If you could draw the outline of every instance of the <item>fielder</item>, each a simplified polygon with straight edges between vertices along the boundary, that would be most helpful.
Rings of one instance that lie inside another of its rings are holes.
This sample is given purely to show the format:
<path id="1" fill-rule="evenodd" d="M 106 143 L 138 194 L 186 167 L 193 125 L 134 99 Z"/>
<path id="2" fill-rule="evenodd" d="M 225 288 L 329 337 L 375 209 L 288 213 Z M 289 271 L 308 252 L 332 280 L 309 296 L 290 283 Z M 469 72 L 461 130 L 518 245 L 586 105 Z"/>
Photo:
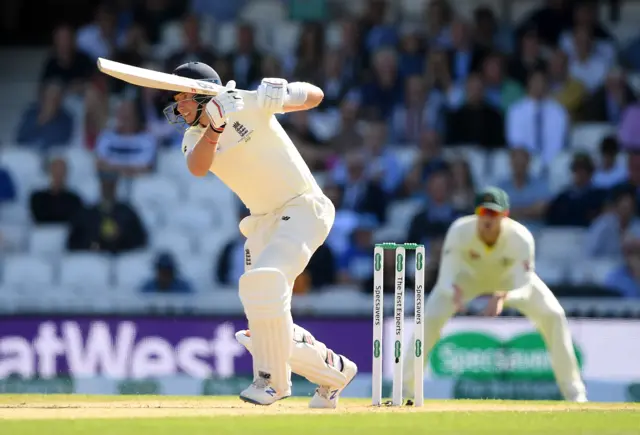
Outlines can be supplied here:
<path id="1" fill-rule="evenodd" d="M 445 237 L 438 279 L 424 307 L 424 351 L 427 356 L 439 338 L 444 324 L 457 312 L 462 311 L 467 303 L 478 296 L 488 294 L 492 295 L 485 310 L 484 315 L 497 316 L 502 312 L 504 305 L 515 308 L 532 321 L 539 330 L 544 339 L 550 354 L 552 367 L 559 387 L 566 401 L 587 402 L 585 386 L 582 382 L 565 313 L 555 296 L 536 274 L 534 266 L 535 252 L 533 236 L 524 226 L 508 217 L 509 207 L 509 196 L 501 189 L 490 187 L 479 193 L 476 199 L 476 214 L 457 219 L 449 229 Z M 413 397 L 413 358 L 406 358 L 404 362 L 405 377 L 404 389 L 406 397 Z"/>
<path id="2" fill-rule="evenodd" d="M 227 82 L 228 91 L 214 96 L 180 93 L 173 96 L 174 102 L 165 109 L 169 122 L 187 124 L 182 145 L 189 171 L 198 178 L 212 172 L 236 194 L 252 213 L 240 222 L 240 230 L 247 240 L 245 244 L 246 256 L 245 272 L 239 280 L 239 294 L 249 325 L 249 331 L 239 331 L 235 337 L 253 354 L 254 382 L 240 394 L 241 400 L 259 405 L 268 405 L 291 395 L 291 370 L 319 385 L 309 405 L 315 408 L 336 408 L 339 395 L 357 373 L 357 366 L 344 356 L 336 354 L 317 341 L 305 330 L 293 324 L 291 312 L 292 287 L 296 278 L 306 267 L 312 255 L 325 240 L 334 222 L 335 212 L 333 204 L 323 193 L 298 151 L 273 114 L 312 109 L 323 100 L 323 92 L 309 83 L 290 83 L 280 78 L 264 78 L 257 91 L 257 104 L 246 104 L 235 89 L 235 81 Z M 209 66 L 197 61 L 178 66 L 172 74 L 221 84 L 219 75 Z"/>

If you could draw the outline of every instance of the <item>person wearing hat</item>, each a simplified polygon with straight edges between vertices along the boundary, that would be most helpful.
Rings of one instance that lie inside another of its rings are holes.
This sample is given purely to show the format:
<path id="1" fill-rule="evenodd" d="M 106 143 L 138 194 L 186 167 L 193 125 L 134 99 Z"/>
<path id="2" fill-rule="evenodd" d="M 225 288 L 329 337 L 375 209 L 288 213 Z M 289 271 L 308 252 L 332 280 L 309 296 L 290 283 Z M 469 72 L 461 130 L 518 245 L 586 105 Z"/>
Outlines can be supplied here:
<path id="1" fill-rule="evenodd" d="M 174 258 L 169 252 L 163 252 L 158 254 L 155 263 L 155 276 L 143 285 L 142 290 L 143 293 L 192 293 L 192 288 L 190 283 L 178 276 L 178 269 Z"/>
<path id="2" fill-rule="evenodd" d="M 548 348 L 552 367 L 561 392 L 567 401 L 587 402 L 586 390 L 581 377 L 566 317 L 563 309 L 551 291 L 535 273 L 535 248 L 533 236 L 525 227 L 509 217 L 510 204 L 508 195 L 501 188 L 489 187 L 477 193 L 475 214 L 457 219 L 450 227 L 445 237 L 438 279 L 425 305 L 423 312 L 424 338 L 423 349 L 427 355 L 439 338 L 441 330 L 447 321 L 455 314 L 463 310 L 467 302 L 481 295 L 491 295 L 484 312 L 485 316 L 498 316 L 505 305 L 517 309 L 537 326 Z M 413 397 L 413 356 L 408 354 L 405 360 L 405 397 Z"/>

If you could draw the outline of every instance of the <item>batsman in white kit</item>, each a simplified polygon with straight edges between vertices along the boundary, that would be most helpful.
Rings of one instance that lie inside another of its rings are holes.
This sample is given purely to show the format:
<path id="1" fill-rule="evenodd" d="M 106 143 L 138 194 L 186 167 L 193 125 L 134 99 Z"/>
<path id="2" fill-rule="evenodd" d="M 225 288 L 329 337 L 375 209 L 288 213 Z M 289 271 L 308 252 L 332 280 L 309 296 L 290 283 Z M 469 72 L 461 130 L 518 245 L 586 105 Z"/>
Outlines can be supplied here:
<path id="1" fill-rule="evenodd" d="M 318 385 L 309 406 L 313 408 L 335 408 L 340 394 L 357 373 L 357 366 L 344 356 L 335 353 L 302 328 L 293 323 L 291 311 L 292 287 L 296 278 L 302 273 L 316 249 L 323 244 L 334 222 L 335 210 L 330 200 L 325 196 L 296 148 L 273 114 L 312 109 L 322 101 L 323 92 L 315 86 L 301 82 L 289 83 L 281 78 L 264 78 L 257 91 L 257 101 L 246 102 L 235 89 L 235 82 L 231 81 L 224 85 L 228 90 L 215 96 L 186 93 L 175 94 L 165 113 L 169 121 L 186 124 L 182 147 L 190 173 L 200 177 L 212 172 L 240 198 L 251 214 L 240 222 L 240 231 L 246 238 L 246 257 L 245 272 L 239 280 L 239 294 L 250 329 L 237 332 L 236 337 L 253 355 L 254 382 L 239 394 L 243 401 L 259 405 L 269 405 L 291 395 L 291 371 Z M 174 75 L 221 84 L 219 75 L 207 64 L 191 62 L 174 69 Z"/>
<path id="2" fill-rule="evenodd" d="M 490 316 L 498 316 L 505 306 L 517 309 L 538 328 L 546 344 L 557 383 L 562 394 L 567 401 L 587 402 L 586 390 L 581 377 L 565 313 L 557 299 L 535 272 L 535 255 L 534 238 L 528 229 L 508 216 L 509 208 L 508 194 L 499 188 L 489 187 L 480 192 L 476 197 L 476 214 L 457 219 L 451 226 L 445 236 L 438 279 L 425 305 L 423 313 L 424 337 L 423 350 L 427 356 L 440 336 L 443 326 L 457 312 L 462 311 L 467 303 L 481 295 L 492 295 L 483 314 Z M 413 357 L 404 359 L 404 397 L 413 397 Z"/>

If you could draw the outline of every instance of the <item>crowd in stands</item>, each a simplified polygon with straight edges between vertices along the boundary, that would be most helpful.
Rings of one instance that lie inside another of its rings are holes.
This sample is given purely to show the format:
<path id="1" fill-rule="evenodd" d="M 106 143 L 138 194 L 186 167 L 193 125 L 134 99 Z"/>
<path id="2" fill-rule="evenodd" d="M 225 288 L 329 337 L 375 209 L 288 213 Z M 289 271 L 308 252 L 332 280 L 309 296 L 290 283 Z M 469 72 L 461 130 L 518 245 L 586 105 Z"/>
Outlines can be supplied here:
<path id="1" fill-rule="evenodd" d="M 235 79 L 238 88 L 255 89 L 263 76 L 315 83 L 325 91 L 324 102 L 314 111 L 293 113 L 278 117 L 338 209 L 335 225 L 327 242 L 315 254 L 306 272 L 296 282 L 295 292 L 317 291 L 330 284 L 354 284 L 369 293 L 372 276 L 372 247 L 383 228 L 403 241 L 425 243 L 430 254 L 429 279 L 434 281 L 443 236 L 454 219 L 472 212 L 474 192 L 488 182 L 497 184 L 511 195 L 511 216 L 526 225 L 535 235 L 545 228 L 585 229 L 585 245 L 577 248 L 587 258 L 616 260 L 604 283 L 612 295 L 640 299 L 640 103 L 628 75 L 640 72 L 640 38 L 619 42 L 601 21 L 594 1 L 545 0 L 520 23 L 503 23 L 492 9 L 479 5 L 470 20 L 458 14 L 446 0 L 427 1 L 422 16 L 389 19 L 389 2 L 370 0 L 361 16 L 341 14 L 331 19 L 333 34 L 325 21 L 293 19 L 300 31 L 286 50 L 276 44 L 277 25 L 266 43 L 263 28 L 236 18 L 250 2 L 236 0 L 225 2 L 193 1 L 142 2 L 148 9 L 125 6 L 136 2 L 101 2 L 96 8 L 94 20 L 76 29 L 62 22 L 54 30 L 49 54 L 42 67 L 37 100 L 27 107 L 14 131 L 16 144 L 41 153 L 51 185 L 30 193 L 30 215 L 35 225 L 64 224 L 69 228 L 66 250 L 77 252 L 106 252 L 117 255 L 150 247 L 152 235 L 139 206 L 130 200 L 130 181 L 159 174 L 158 155 L 180 148 L 181 133 L 163 119 L 168 94 L 157 90 L 132 87 L 97 72 L 95 61 L 100 57 L 168 72 L 186 61 L 203 61 L 216 69 L 224 82 Z M 90 204 L 67 183 L 68 165 L 63 150 L 74 145 L 92 151 L 101 199 Z M 181 274 L 176 257 L 162 250 L 152 266 L 156 276 L 138 287 L 144 292 L 191 292 L 194 278 Z M 240 235 L 227 238 L 218 256 L 211 260 L 211 277 L 218 284 L 233 286 L 244 270 L 244 242 Z M 574 151 L 569 146 L 572 128 L 583 123 L 608 124 L 611 132 L 598 138 L 597 148 Z M 16 199 L 17 186 L 9 167 L 0 168 L 0 207 Z M 218 44 L 221 25 L 234 22 L 234 39 Z M 285 2 L 289 17 L 303 16 L 301 2 Z M 391 210 L 398 203 L 409 204 L 400 220 Z M 239 203 L 235 220 L 248 213 Z M 81 139 L 72 145 L 80 123 Z M 482 167 L 474 157 L 482 155 Z"/>

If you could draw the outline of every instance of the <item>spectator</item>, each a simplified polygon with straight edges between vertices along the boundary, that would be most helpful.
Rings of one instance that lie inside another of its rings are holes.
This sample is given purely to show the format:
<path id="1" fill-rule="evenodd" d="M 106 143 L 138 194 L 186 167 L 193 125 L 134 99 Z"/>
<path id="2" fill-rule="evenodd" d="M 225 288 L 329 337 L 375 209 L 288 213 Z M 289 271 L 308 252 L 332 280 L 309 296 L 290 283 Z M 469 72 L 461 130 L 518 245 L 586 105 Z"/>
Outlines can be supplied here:
<path id="1" fill-rule="evenodd" d="M 431 126 L 435 123 L 435 119 L 429 119 L 429 113 L 426 103 L 427 91 L 425 81 L 423 77 L 414 75 L 406 78 L 405 83 L 405 90 L 404 103 L 396 105 L 391 118 L 391 136 L 396 143 L 416 143 L 421 131 Z"/>
<path id="2" fill-rule="evenodd" d="M 103 131 L 98 138 L 96 149 L 96 153 L 98 160 L 98 170 L 103 171 L 116 172 L 124 176 L 133 176 L 151 171 L 155 162 L 157 147 L 157 142 L 154 136 L 147 132 L 141 119 L 142 110 L 134 100 L 123 100 L 116 112 L 116 125 L 114 129 Z"/>
<path id="3" fill-rule="evenodd" d="M 459 19 L 455 19 L 451 25 L 451 42 L 452 48 L 448 51 L 448 55 L 450 64 L 449 69 L 455 83 L 462 86 L 466 81 L 470 73 L 479 71 L 484 58 L 487 54 L 486 50 L 474 44 L 471 38 L 471 32 L 467 23 Z"/>
<path id="4" fill-rule="evenodd" d="M 346 175 L 343 181 L 337 180 L 338 184 L 344 189 L 343 204 L 343 208 L 362 214 L 371 214 L 381 223 L 386 222 L 386 212 L 388 204 L 388 198 L 380 184 L 369 178 L 366 157 L 362 151 L 355 150 L 345 155 Z"/>
<path id="5" fill-rule="evenodd" d="M 562 32 L 572 24 L 572 4 L 571 0 L 546 0 L 544 5 L 531 13 L 518 28 L 517 33 L 519 36 L 531 27 L 536 28 L 544 44 L 549 46 L 554 47 L 558 44 Z"/>
<path id="6" fill-rule="evenodd" d="M 603 138 L 600 144 L 600 161 L 597 169 L 594 175 L 593 180 L 594 187 L 602 189 L 608 189 L 623 182 L 627 178 L 628 174 L 626 165 L 619 152 L 618 140 L 613 135 Z"/>
<path id="7" fill-rule="evenodd" d="M 324 27 L 319 23 L 311 23 L 304 24 L 299 37 L 294 60 L 289 61 L 292 65 L 289 69 L 293 69 L 292 76 L 295 80 L 302 81 L 311 81 L 316 77 L 319 65 L 323 63 L 325 51 L 324 37 Z"/>
<path id="8" fill-rule="evenodd" d="M 451 47 L 451 31 L 450 26 L 454 16 L 454 12 L 451 6 L 447 0 L 431 0 L 425 12 L 428 46 L 433 47 L 442 48 L 446 49 Z"/>
<path id="9" fill-rule="evenodd" d="M 575 54 L 577 50 L 576 43 L 574 37 L 576 29 L 582 28 L 586 30 L 593 41 L 595 51 L 610 62 L 614 60 L 616 48 L 611 35 L 598 20 L 598 0 L 582 0 L 576 3 L 573 11 L 572 24 L 571 28 L 563 32 L 559 41 L 559 46 L 571 56 Z"/>
<path id="10" fill-rule="evenodd" d="M 380 225 L 372 215 L 359 215 L 358 222 L 351 235 L 351 243 L 339 260 L 338 273 L 340 283 L 347 284 L 361 285 L 366 282 L 373 273 L 373 265 L 371 261 L 371 255 L 374 246 L 373 231 Z"/>
<path id="11" fill-rule="evenodd" d="M 425 183 L 425 188 L 427 196 L 424 207 L 412 218 L 409 228 L 407 239 L 415 243 L 423 243 L 431 237 L 438 236 L 443 236 L 453 221 L 461 215 L 461 211 L 456 209 L 451 199 L 451 175 L 448 169 L 433 173 Z"/>
<path id="12" fill-rule="evenodd" d="M 323 191 L 332 202 L 336 210 L 334 222 L 326 242 L 336 258 L 342 258 L 350 243 L 351 234 L 359 222 L 360 215 L 352 210 L 343 208 L 343 189 L 337 184 L 332 182 L 322 187 Z"/>
<path id="13" fill-rule="evenodd" d="M 197 16 L 207 16 L 214 19 L 218 23 L 226 23 L 236 20 L 241 10 L 245 7 L 248 2 L 247 0 L 235 0 L 231 2 L 212 2 L 209 0 L 190 0 L 189 5 L 189 9 L 191 13 Z"/>
<path id="14" fill-rule="evenodd" d="M 419 142 L 418 143 L 418 157 L 415 162 L 419 169 L 420 178 L 419 179 L 420 183 L 427 180 L 432 174 L 448 167 L 442 155 L 442 145 L 440 137 L 435 130 L 426 130 L 421 133 Z"/>
<path id="15" fill-rule="evenodd" d="M 364 132 L 364 150 L 368 164 L 368 171 L 370 179 L 382 187 L 386 193 L 392 195 L 394 191 L 398 188 L 404 176 L 404 169 L 393 149 L 388 146 L 388 129 L 386 123 L 378 121 L 368 123 Z"/>
<path id="16" fill-rule="evenodd" d="M 510 53 L 513 49 L 513 45 L 512 36 L 508 30 L 500 25 L 492 9 L 487 6 L 479 6 L 474 11 L 474 27 L 473 36 L 474 40 L 478 46 L 490 52 L 497 51 L 501 53 Z"/>
<path id="17" fill-rule="evenodd" d="M 511 177 L 498 183 L 498 186 L 504 190 L 508 194 L 511 199 L 511 203 L 510 216 L 527 227 L 529 230 L 534 231 L 539 229 L 543 226 L 545 214 L 548 204 L 551 199 L 551 193 L 546 178 L 534 176 L 531 169 L 531 156 L 528 150 L 524 148 L 512 148 L 510 151 Z"/>
<path id="18" fill-rule="evenodd" d="M 334 132 L 334 136 L 330 138 L 328 145 L 331 151 L 331 159 L 334 159 L 352 149 L 359 149 L 364 140 L 359 127 L 359 122 L 360 104 L 358 99 L 348 95 L 340 104 L 339 111 L 339 118 L 336 122 Z"/>
<path id="19" fill-rule="evenodd" d="M 611 209 L 597 218 L 590 227 L 586 239 L 585 253 L 587 257 L 618 259 L 622 258 L 622 241 L 627 235 L 640 238 L 640 219 L 637 215 L 636 192 L 634 186 L 623 184 L 613 189 L 611 195 Z"/>
<path id="20" fill-rule="evenodd" d="M 0 165 L 0 205 L 4 203 L 10 202 L 16 199 L 16 187 L 9 171 L 8 171 Z"/>
<path id="21" fill-rule="evenodd" d="M 237 84 L 237 89 L 246 89 L 254 82 L 261 79 L 260 74 L 260 68 L 262 61 L 262 56 L 255 45 L 254 34 L 254 30 L 252 26 L 248 24 L 240 24 L 236 30 L 237 40 L 236 46 L 232 52 L 227 55 L 228 60 L 232 66 L 232 75 Z"/>
<path id="22" fill-rule="evenodd" d="M 495 107 L 501 110 L 504 114 L 512 104 L 517 101 L 523 96 L 524 92 L 521 86 L 511 78 L 505 77 L 504 66 L 504 59 L 502 55 L 498 53 L 494 53 L 487 56 L 484 61 L 482 69 L 482 74 L 485 87 L 486 100 Z"/>
<path id="23" fill-rule="evenodd" d="M 151 0 L 144 0 L 139 2 L 135 11 L 133 21 L 142 25 L 151 45 L 158 46 L 166 41 L 162 41 L 162 29 L 169 23 L 185 15 L 187 8 L 187 1 Z"/>
<path id="24" fill-rule="evenodd" d="M 543 56 L 542 48 L 536 28 L 530 28 L 522 36 L 519 42 L 519 49 L 509 63 L 508 69 L 510 77 L 516 80 L 521 86 L 526 86 L 528 78 L 534 71 L 546 69 L 546 62 Z"/>
<path id="25" fill-rule="evenodd" d="M 171 55 L 168 60 L 165 69 L 168 71 L 172 71 L 178 66 L 188 62 L 201 62 L 211 66 L 213 65 L 216 59 L 215 55 L 206 45 L 201 36 L 201 30 L 198 16 L 194 15 L 189 15 L 182 19 L 182 27 L 184 38 L 184 43 L 181 49 Z"/>
<path id="26" fill-rule="evenodd" d="M 136 211 L 130 206 L 118 200 L 116 196 L 117 184 L 117 174 L 103 173 L 100 178 L 101 188 L 101 197 L 98 203 L 77 213 L 71 223 L 70 233 L 67 242 L 67 248 L 72 251 L 101 251 L 113 253 L 120 253 L 130 251 L 144 247 L 147 242 L 147 233 Z"/>
<path id="27" fill-rule="evenodd" d="M 113 59 L 118 62 L 140 67 L 146 67 L 145 62 L 149 54 L 150 47 L 142 26 L 136 24 L 130 27 L 126 32 L 122 46 L 117 49 L 114 55 Z M 129 84 L 121 80 L 114 78 L 109 78 L 109 91 L 113 94 L 119 94 L 132 88 Z"/>
<path id="28" fill-rule="evenodd" d="M 612 62 L 610 58 L 596 50 L 593 38 L 587 28 L 583 27 L 578 27 L 574 30 L 573 37 L 573 43 L 575 47 L 575 53 L 569 53 L 569 69 L 571 76 L 579 80 L 584 84 L 588 91 L 592 93 L 596 91 L 604 82 Z"/>
<path id="29" fill-rule="evenodd" d="M 637 135 L 640 134 L 640 104 L 635 103 L 626 107 L 622 114 L 621 121 L 618 132 L 618 138 L 622 146 L 625 151 L 640 151 L 640 137 Z"/>
<path id="30" fill-rule="evenodd" d="M 53 36 L 53 43 L 52 52 L 48 55 L 40 80 L 40 86 L 53 81 L 62 83 L 67 91 L 78 94 L 82 93 L 87 82 L 95 70 L 92 59 L 85 54 L 77 50 L 75 42 L 75 34 L 73 29 L 68 25 L 62 25 L 55 28 Z"/>
<path id="31" fill-rule="evenodd" d="M 627 84 L 624 72 L 618 68 L 613 68 L 608 73 L 605 83 L 587 99 L 580 113 L 580 120 L 588 122 L 604 122 L 616 125 L 622 120 L 622 115 L 627 106 L 635 102 L 636 98 L 631 87 Z"/>
<path id="32" fill-rule="evenodd" d="M 49 168 L 50 184 L 48 188 L 36 191 L 31 194 L 30 201 L 30 208 L 33 221 L 37 223 L 69 223 L 76 214 L 81 210 L 83 205 L 80 197 L 74 192 L 67 187 L 67 164 L 65 160 L 61 158 L 54 158 L 49 163 Z"/>
<path id="33" fill-rule="evenodd" d="M 283 67 L 278 57 L 274 55 L 265 55 L 262 60 L 260 67 L 260 74 L 261 78 L 250 85 L 250 89 L 257 89 L 261 83 L 263 77 L 284 77 Z M 326 94 L 323 101 L 323 103 L 326 98 Z M 317 85 L 322 88 L 320 84 Z"/>
<path id="34" fill-rule="evenodd" d="M 363 32 L 361 32 L 358 22 L 351 19 L 343 20 L 340 27 L 341 45 L 336 48 L 340 51 L 343 58 L 343 70 L 346 80 L 351 83 L 359 83 L 362 79 L 363 72 L 368 64 L 369 58 L 367 53 L 362 47 L 362 38 Z"/>
<path id="35" fill-rule="evenodd" d="M 311 116 L 308 111 L 298 111 L 290 113 L 287 117 L 286 130 L 300 152 L 305 161 L 313 171 L 326 169 L 327 162 L 332 153 L 330 148 L 324 145 L 324 142 L 318 133 L 315 131 Z"/>
<path id="36" fill-rule="evenodd" d="M 324 111 L 337 109 L 341 102 L 345 97 L 350 89 L 350 83 L 347 81 L 343 71 L 343 59 L 339 52 L 333 51 L 327 51 L 324 56 L 322 69 L 320 73 L 316 73 L 313 82 L 323 89 L 324 97 L 322 102 L 318 109 Z M 279 77 L 282 75 L 266 75 L 262 74 L 266 77 Z"/>
<path id="37" fill-rule="evenodd" d="M 568 68 L 568 56 L 562 50 L 555 50 L 550 58 L 548 66 L 548 72 L 550 83 L 551 96 L 564 106 L 573 121 L 577 120 L 579 117 L 580 110 L 588 94 L 586 89 L 582 82 L 570 76 Z"/>
<path id="38" fill-rule="evenodd" d="M 155 276 L 141 286 L 142 293 L 173 294 L 177 294 L 192 293 L 193 291 L 191 284 L 179 276 L 179 272 L 178 267 L 172 255 L 168 253 L 160 253 L 155 262 Z"/>
<path id="39" fill-rule="evenodd" d="M 545 165 L 549 165 L 558 154 L 565 147 L 569 132 L 569 117 L 564 107 L 550 97 L 548 91 L 547 78 L 544 72 L 539 71 L 532 74 L 529 79 L 528 96 L 512 106 L 508 111 L 506 122 L 506 136 L 510 147 L 525 147 L 531 154 L 540 156 Z"/>
<path id="40" fill-rule="evenodd" d="M 628 178 L 625 182 L 632 185 L 636 188 L 637 194 L 637 198 L 638 208 L 640 211 L 640 152 L 634 151 L 628 153 L 627 160 L 627 168 Z"/>
<path id="41" fill-rule="evenodd" d="M 436 129 L 440 134 L 444 134 L 445 124 L 445 115 L 447 110 L 453 110 L 459 107 L 464 101 L 464 91 L 463 87 L 456 84 L 452 77 L 449 65 L 449 61 L 445 51 L 435 50 L 430 53 L 427 61 L 426 78 L 427 89 L 429 89 L 427 100 L 427 111 L 426 115 L 430 125 L 429 128 Z"/>
<path id="42" fill-rule="evenodd" d="M 364 48 L 368 53 L 372 53 L 385 46 L 398 46 L 398 38 L 396 26 L 387 23 L 386 18 L 388 7 L 388 3 L 383 0 L 370 0 L 367 4 L 364 17 L 362 21 L 363 27 L 362 27 L 364 38 Z"/>
<path id="43" fill-rule="evenodd" d="M 451 171 L 452 178 L 451 201 L 455 209 L 462 211 L 469 214 L 473 213 L 475 196 L 475 185 L 470 165 L 468 161 L 462 158 L 459 158 L 452 161 L 449 166 Z"/>
<path id="44" fill-rule="evenodd" d="M 124 38 L 124 34 L 117 34 L 117 17 L 115 12 L 107 2 L 103 2 L 97 6 L 94 21 L 80 28 L 77 35 L 77 47 L 95 62 L 99 57 L 108 58 L 112 58 L 112 55 L 121 44 Z"/>
<path id="45" fill-rule="evenodd" d="M 404 78 L 417 75 L 422 75 L 424 72 L 425 49 L 420 27 L 412 25 L 403 25 L 400 30 L 399 55 L 399 69 L 400 75 Z"/>
<path id="46" fill-rule="evenodd" d="M 72 138 L 74 124 L 72 116 L 63 105 L 64 89 L 59 82 L 50 82 L 43 85 L 40 91 L 40 98 L 29 106 L 23 114 L 19 125 L 16 139 L 19 144 L 44 150 L 56 146 L 68 145 Z"/>
<path id="47" fill-rule="evenodd" d="M 573 177 L 572 185 L 558 195 L 550 202 L 546 216 L 546 224 L 553 226 L 565 226 L 588 227 L 600 213 L 604 202 L 605 192 L 593 186 L 592 180 L 595 169 L 593 161 L 590 155 L 586 153 L 577 153 L 574 157 L 571 166 Z"/>
<path id="48" fill-rule="evenodd" d="M 477 75 L 473 73 L 467 80 L 465 104 L 457 110 L 447 113 L 446 122 L 446 143 L 450 145 L 461 145 L 476 144 L 486 148 L 503 147 L 505 143 L 504 132 L 504 117 L 500 111 L 485 101 L 482 79 Z"/>
<path id="49" fill-rule="evenodd" d="M 387 48 L 377 50 L 373 56 L 373 79 L 363 85 L 361 90 L 362 96 L 361 104 L 364 112 L 364 116 L 370 119 L 388 119 L 391 115 L 393 108 L 400 102 L 403 95 L 403 87 L 397 69 L 397 55 L 393 49 Z"/>
<path id="50" fill-rule="evenodd" d="M 314 253 L 305 269 L 296 279 L 293 286 L 293 293 L 298 294 L 303 294 L 308 293 L 313 289 L 320 289 L 324 287 L 336 284 L 337 276 L 336 260 L 334 254 L 326 242 L 318 248 Z"/>
<path id="51" fill-rule="evenodd" d="M 629 298 L 640 298 L 640 240 L 632 236 L 628 236 L 624 239 L 622 247 L 624 259 L 624 264 L 610 272 L 605 279 L 605 287 L 622 297 Z"/>

